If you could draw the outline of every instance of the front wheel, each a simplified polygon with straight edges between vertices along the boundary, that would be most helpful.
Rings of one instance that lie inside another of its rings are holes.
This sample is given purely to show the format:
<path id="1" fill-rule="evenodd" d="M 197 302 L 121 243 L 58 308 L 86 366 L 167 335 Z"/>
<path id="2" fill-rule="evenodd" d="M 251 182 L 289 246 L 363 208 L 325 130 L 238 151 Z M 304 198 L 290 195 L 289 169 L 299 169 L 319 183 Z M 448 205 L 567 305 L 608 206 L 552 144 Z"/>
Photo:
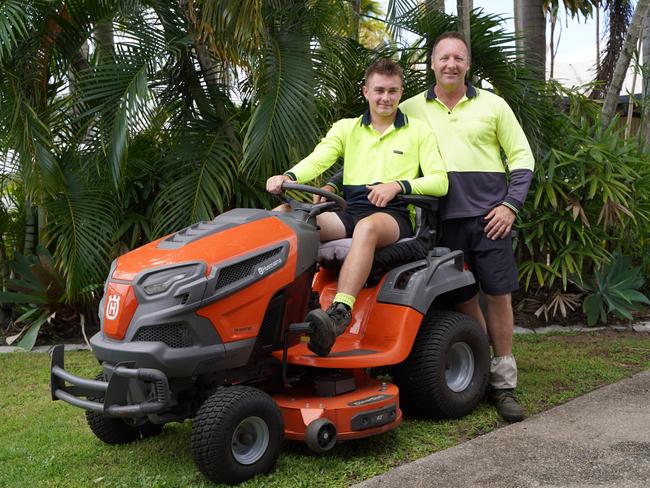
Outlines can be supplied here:
<path id="1" fill-rule="evenodd" d="M 421 416 L 439 418 L 459 418 L 471 412 L 483 398 L 489 377 L 490 351 L 486 334 L 480 326 L 468 316 L 454 311 L 436 310 L 428 313 L 423 319 L 410 354 L 404 362 L 393 368 L 393 379 L 400 389 L 400 402 L 405 411 Z"/>
<path id="2" fill-rule="evenodd" d="M 275 401 L 268 395 L 260 390 L 245 386 L 233 386 L 219 389 L 208 398 L 199 409 L 193 421 L 190 443 L 190 452 L 197 467 L 207 478 L 216 483 L 240 483 L 260 473 L 265 473 L 272 470 L 279 454 L 284 433 L 284 423 L 282 415 Z"/>

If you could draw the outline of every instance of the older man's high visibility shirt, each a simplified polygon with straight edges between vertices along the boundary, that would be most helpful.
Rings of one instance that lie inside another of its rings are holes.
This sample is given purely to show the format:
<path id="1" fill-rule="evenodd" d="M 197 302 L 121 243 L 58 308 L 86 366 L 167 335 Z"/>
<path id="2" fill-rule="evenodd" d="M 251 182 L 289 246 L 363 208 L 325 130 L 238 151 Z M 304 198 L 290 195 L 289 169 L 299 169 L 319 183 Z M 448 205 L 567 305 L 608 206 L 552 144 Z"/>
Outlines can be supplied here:
<path id="1" fill-rule="evenodd" d="M 316 147 L 313 152 L 285 173 L 298 182 L 307 182 L 319 175 L 331 166 L 340 158 L 344 160 L 343 185 L 344 196 L 348 204 L 360 209 L 377 209 L 367 198 L 368 191 L 366 185 L 398 181 L 404 194 L 423 194 L 441 197 L 447 193 L 448 183 L 446 170 L 439 152 L 435 137 L 425 123 L 408 118 L 398 110 L 394 124 L 381 134 L 372 127 L 369 110 L 362 117 L 338 120 Z M 387 208 L 404 208 L 404 205 L 391 202 Z"/>
<path id="2" fill-rule="evenodd" d="M 441 204 L 440 212 L 442 220 L 484 215 L 499 204 L 504 204 L 516 212 L 523 206 L 533 176 L 534 160 L 528 141 L 512 110 L 502 98 L 488 91 L 477 89 L 468 84 L 466 94 L 451 111 L 436 97 L 433 87 L 403 102 L 400 107 L 404 113 L 427 122 L 436 136 L 449 179 L 449 192 Z M 510 183 L 506 178 L 505 166 L 501 156 L 501 147 L 505 153 L 510 174 Z"/>

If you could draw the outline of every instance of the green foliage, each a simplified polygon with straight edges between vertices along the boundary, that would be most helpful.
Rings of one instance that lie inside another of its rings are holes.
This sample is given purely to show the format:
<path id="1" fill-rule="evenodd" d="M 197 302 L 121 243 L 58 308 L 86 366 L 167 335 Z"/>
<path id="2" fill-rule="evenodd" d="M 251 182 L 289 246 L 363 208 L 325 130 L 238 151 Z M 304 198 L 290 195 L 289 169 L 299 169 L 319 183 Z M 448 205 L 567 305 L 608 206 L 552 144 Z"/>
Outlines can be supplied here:
<path id="1" fill-rule="evenodd" d="M 36 256 L 26 256 L 18 255 L 7 264 L 14 278 L 8 280 L 6 292 L 0 292 L 0 303 L 20 304 L 18 311 L 19 316 L 14 320 L 14 324 L 23 326 L 19 333 L 9 338 L 8 342 L 12 343 L 18 339 L 17 346 L 29 350 L 33 347 L 40 329 L 47 322 L 64 306 L 65 283 L 63 278 L 52 265 L 52 257 L 47 250 L 39 246 Z"/>
<path id="2" fill-rule="evenodd" d="M 528 199 L 519 219 L 518 255 L 520 276 L 526 289 L 534 286 L 551 288 L 559 279 L 562 289 L 566 291 L 570 275 L 579 277 L 602 264 L 611 252 L 619 251 L 641 262 L 646 249 L 650 218 L 650 166 L 646 155 L 641 152 L 634 141 L 626 141 L 615 123 L 602 132 L 598 130 L 598 113 L 596 104 L 575 93 L 559 91 L 558 95 L 567 97 L 568 107 L 566 112 L 557 112 L 558 132 L 563 134 L 537 164 Z"/>
<path id="3" fill-rule="evenodd" d="M 639 310 L 644 306 L 650 305 L 650 300 L 643 294 L 639 290 L 645 282 L 640 268 L 632 266 L 631 259 L 615 252 L 611 260 L 595 271 L 591 280 L 576 280 L 576 284 L 587 294 L 583 302 L 583 310 L 587 317 L 588 325 L 593 326 L 599 319 L 602 324 L 607 324 L 607 316 L 612 313 L 621 318 L 632 320 L 631 311 Z"/>
<path id="4" fill-rule="evenodd" d="M 236 206 L 270 206 L 275 204 L 263 190 L 264 180 L 305 156 L 335 119 L 357 116 L 367 108 L 361 93 L 361 79 L 368 64 L 379 56 L 397 58 L 406 72 L 405 98 L 424 90 L 433 78 L 427 67 L 431 43 L 439 33 L 457 28 L 457 18 L 427 9 L 422 1 L 391 0 L 385 25 L 394 35 L 400 28 L 420 36 L 411 47 L 392 43 L 369 49 L 351 37 L 350 3 L 343 0 L 196 0 L 192 2 L 56 0 L 0 1 L 0 158 L 15 161 L 11 182 L 0 181 L 2 209 L 0 231 L 9 258 L 23 247 L 23 205 L 37 208 L 40 243 L 48 248 L 66 289 L 61 301 L 70 304 L 91 303 L 114 257 L 153 239 Z M 650 265 L 650 253 L 630 250 L 633 242 L 648 251 L 646 170 L 637 151 L 612 135 L 591 134 L 595 119 L 583 109 L 578 116 L 556 117 L 555 90 L 539 85 L 518 59 L 514 35 L 505 31 L 502 18 L 475 10 L 472 14 L 472 75 L 491 84 L 519 116 L 538 157 L 539 169 L 524 215 L 519 249 L 525 286 L 550 286 L 555 281 L 590 269 L 615 248 Z M 363 1 L 362 14 L 376 15 L 377 3 Z"/>

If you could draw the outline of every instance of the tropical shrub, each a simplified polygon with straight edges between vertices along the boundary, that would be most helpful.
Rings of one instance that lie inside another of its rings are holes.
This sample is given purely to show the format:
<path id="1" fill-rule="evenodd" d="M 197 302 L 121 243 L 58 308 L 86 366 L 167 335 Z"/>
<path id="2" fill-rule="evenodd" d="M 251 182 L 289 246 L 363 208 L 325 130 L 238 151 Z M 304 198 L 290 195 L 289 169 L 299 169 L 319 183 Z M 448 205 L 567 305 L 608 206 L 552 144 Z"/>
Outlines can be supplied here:
<path id="1" fill-rule="evenodd" d="M 10 303 L 17 307 L 17 317 L 13 322 L 14 333 L 7 337 L 6 342 L 28 350 L 34 346 L 38 333 L 44 325 L 54 323 L 64 329 L 64 333 L 69 333 L 74 326 L 83 326 L 84 318 L 78 312 L 79 307 L 65 302 L 65 280 L 54 267 L 52 257 L 45 248 L 39 245 L 36 255 L 27 256 L 17 255 L 8 264 L 12 277 L 7 282 L 7 291 L 0 292 L 0 303 Z"/>
<path id="2" fill-rule="evenodd" d="M 569 93 L 569 106 L 566 112 L 557 114 L 563 135 L 537 164 L 528 199 L 519 219 L 518 255 L 520 276 L 525 289 L 533 287 L 553 287 L 558 280 L 562 290 L 566 290 L 570 277 L 575 274 L 579 279 L 604 263 L 611 253 L 618 251 L 633 258 L 637 262 L 641 262 L 646 251 L 650 217 L 650 166 L 647 155 L 642 154 L 635 141 L 625 141 L 615 122 L 600 132 L 595 104 L 576 94 Z"/>
<path id="3" fill-rule="evenodd" d="M 587 317 L 588 326 L 593 326 L 599 321 L 606 325 L 608 315 L 614 314 L 620 318 L 632 321 L 633 317 L 630 312 L 640 310 L 644 306 L 650 305 L 650 300 L 639 290 L 645 282 L 640 268 L 633 266 L 630 259 L 616 252 L 611 260 L 600 266 L 595 270 L 592 278 L 588 280 L 577 278 L 576 283 L 586 294 L 583 303 L 583 310 Z"/>

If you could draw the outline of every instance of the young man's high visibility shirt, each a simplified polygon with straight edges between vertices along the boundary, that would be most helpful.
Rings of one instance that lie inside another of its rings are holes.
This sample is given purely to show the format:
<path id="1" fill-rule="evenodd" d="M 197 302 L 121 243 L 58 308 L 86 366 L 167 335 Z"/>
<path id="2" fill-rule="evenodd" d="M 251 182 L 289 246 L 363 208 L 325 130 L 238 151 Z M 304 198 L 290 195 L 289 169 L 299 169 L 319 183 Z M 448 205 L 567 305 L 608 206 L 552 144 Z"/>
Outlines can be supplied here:
<path id="1" fill-rule="evenodd" d="M 328 169 L 339 159 L 343 158 L 343 190 L 346 201 L 357 209 L 378 209 L 367 198 L 368 191 L 366 185 L 378 183 L 398 182 L 404 194 L 419 194 L 437 196 L 446 195 L 448 186 L 447 174 L 434 136 L 426 124 L 408 117 L 398 110 L 393 124 L 382 135 L 372 127 L 369 110 L 362 117 L 338 120 L 309 155 L 285 173 L 298 182 L 308 182 Z M 391 202 L 387 208 L 404 208 L 403 204 Z"/>
<path id="2" fill-rule="evenodd" d="M 440 213 L 442 219 L 473 217 L 487 214 L 493 208 L 501 204 L 506 205 L 516 213 L 523 205 L 533 176 L 534 158 L 525 134 L 507 103 L 500 97 L 488 91 L 467 85 L 466 95 L 450 110 L 437 98 L 433 87 L 403 102 L 400 106 L 404 113 L 427 123 L 435 134 L 449 176 L 449 193 L 441 203 Z M 501 154 L 501 147 L 505 154 L 510 176 L 509 183 Z"/>

